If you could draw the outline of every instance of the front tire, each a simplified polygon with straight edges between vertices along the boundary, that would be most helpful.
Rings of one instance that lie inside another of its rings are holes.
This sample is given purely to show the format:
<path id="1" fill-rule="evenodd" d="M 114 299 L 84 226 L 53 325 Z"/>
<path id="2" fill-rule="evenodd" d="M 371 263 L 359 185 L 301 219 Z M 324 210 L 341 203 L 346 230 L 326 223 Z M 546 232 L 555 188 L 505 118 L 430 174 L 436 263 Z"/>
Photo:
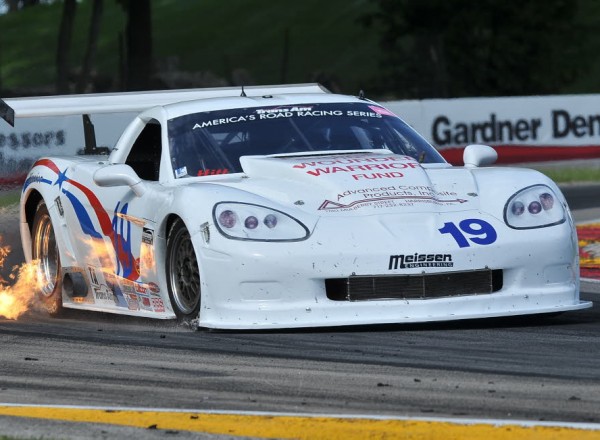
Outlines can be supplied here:
<path id="1" fill-rule="evenodd" d="M 167 257 L 166 262 L 168 293 L 174 313 L 181 320 L 189 321 L 197 317 L 199 313 L 201 296 L 200 277 L 198 262 L 190 235 L 182 220 L 177 219 L 173 224 L 168 235 L 167 242 Z"/>
<path id="2" fill-rule="evenodd" d="M 61 271 L 61 267 L 59 250 L 52 222 L 45 202 L 42 199 L 37 206 L 32 226 L 32 258 L 38 262 L 37 270 L 38 284 L 38 296 L 43 304 L 48 313 L 52 316 L 58 316 L 62 311 L 62 291 L 60 279 Z"/>

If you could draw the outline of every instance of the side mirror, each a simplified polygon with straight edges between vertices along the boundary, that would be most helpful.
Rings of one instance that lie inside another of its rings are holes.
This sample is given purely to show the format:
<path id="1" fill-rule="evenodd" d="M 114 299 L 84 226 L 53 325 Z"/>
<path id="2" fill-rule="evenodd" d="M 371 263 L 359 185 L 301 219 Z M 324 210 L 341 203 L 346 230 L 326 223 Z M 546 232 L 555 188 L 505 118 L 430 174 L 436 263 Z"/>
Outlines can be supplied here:
<path id="1" fill-rule="evenodd" d="M 126 185 L 130 187 L 136 196 L 140 197 L 146 192 L 146 185 L 134 171 L 131 167 L 125 164 L 115 164 L 106 166 L 99 169 L 94 173 L 93 180 L 98 186 L 103 187 L 124 186 Z"/>
<path id="2" fill-rule="evenodd" d="M 463 153 L 463 160 L 465 167 L 477 167 L 481 166 L 490 165 L 496 162 L 498 155 L 496 151 L 492 147 L 485 145 L 473 144 L 466 147 Z"/>

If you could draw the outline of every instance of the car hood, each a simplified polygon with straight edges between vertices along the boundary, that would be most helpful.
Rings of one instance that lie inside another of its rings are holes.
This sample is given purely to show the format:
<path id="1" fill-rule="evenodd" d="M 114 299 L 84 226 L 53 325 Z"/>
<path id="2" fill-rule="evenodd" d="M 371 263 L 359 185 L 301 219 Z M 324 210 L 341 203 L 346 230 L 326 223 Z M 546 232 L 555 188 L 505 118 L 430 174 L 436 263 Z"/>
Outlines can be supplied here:
<path id="1" fill-rule="evenodd" d="M 246 178 L 236 183 L 221 183 L 276 201 L 285 206 L 293 205 L 297 208 L 310 213 L 326 215 L 352 212 L 356 215 L 391 212 L 398 213 L 399 207 L 403 212 L 448 211 L 475 209 L 479 206 L 476 181 L 468 169 L 442 164 L 421 164 L 412 157 L 394 154 L 384 151 L 376 152 L 297 156 L 245 156 L 240 159 Z"/>

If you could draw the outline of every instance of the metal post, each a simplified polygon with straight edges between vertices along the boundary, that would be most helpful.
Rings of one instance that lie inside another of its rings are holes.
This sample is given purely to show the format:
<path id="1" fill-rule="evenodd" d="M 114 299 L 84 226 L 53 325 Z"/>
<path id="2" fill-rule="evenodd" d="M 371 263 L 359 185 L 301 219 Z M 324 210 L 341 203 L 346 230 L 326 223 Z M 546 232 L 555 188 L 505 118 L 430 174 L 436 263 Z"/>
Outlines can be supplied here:
<path id="1" fill-rule="evenodd" d="M 0 38 L 0 97 L 3 96 L 2 77 L 2 69 L 3 65 L 2 60 L 2 42 Z"/>

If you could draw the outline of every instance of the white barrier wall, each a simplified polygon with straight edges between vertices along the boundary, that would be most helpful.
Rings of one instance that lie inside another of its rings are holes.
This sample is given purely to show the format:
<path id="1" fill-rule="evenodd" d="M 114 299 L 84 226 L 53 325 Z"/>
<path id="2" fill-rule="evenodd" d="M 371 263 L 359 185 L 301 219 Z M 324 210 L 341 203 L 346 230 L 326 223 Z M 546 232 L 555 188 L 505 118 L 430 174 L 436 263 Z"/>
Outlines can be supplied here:
<path id="1" fill-rule="evenodd" d="M 61 117 L 26 118 L 16 119 L 14 129 L 4 121 L 0 120 L 0 152 L 8 159 L 36 158 L 45 155 L 68 155 L 75 154 L 84 147 L 83 121 L 81 116 L 65 116 Z M 120 114 L 118 115 L 95 115 L 91 117 L 96 130 L 97 146 L 114 146 L 124 128 L 133 118 L 134 114 Z"/>
<path id="2" fill-rule="evenodd" d="M 82 116 L 69 116 L 67 117 L 53 117 L 16 119 L 14 128 L 4 121 L 0 119 L 0 185 L 4 183 L 12 183 L 15 179 L 19 180 L 28 170 L 33 162 L 39 157 L 51 155 L 72 155 L 81 154 L 85 146 Z M 130 113 L 121 113 L 117 115 L 92 115 L 91 118 L 95 128 L 97 146 L 105 146 L 111 148 L 115 145 L 122 132 L 135 115 Z"/>
<path id="3" fill-rule="evenodd" d="M 440 99 L 416 101 L 387 101 L 386 106 L 420 132 L 447 157 L 454 158 L 467 144 L 482 143 L 497 147 L 501 161 L 508 162 L 550 160 L 589 157 L 600 157 L 600 95 L 559 95 L 553 96 L 487 98 Z"/>

